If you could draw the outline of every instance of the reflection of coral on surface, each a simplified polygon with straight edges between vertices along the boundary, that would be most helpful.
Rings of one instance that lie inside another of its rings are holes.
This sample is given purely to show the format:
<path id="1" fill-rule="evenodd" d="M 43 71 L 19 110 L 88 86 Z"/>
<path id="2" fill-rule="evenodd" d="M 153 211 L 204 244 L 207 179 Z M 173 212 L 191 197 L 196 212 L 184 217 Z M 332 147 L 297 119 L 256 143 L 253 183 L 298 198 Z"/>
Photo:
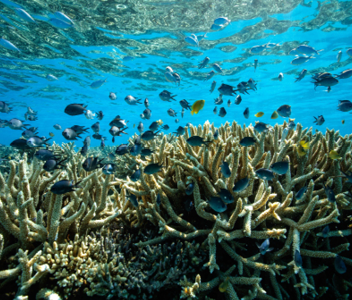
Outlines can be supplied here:
<path id="1" fill-rule="evenodd" d="M 42 171 L 42 163 L 35 161 L 29 165 L 26 156 L 18 163 L 11 161 L 9 174 L 0 176 L 1 267 L 0 278 L 4 280 L 1 287 L 19 277 L 16 299 L 26 299 L 32 285 L 50 287 L 64 298 L 83 290 L 86 294 L 131 299 L 146 299 L 153 294 L 180 286 L 174 299 L 210 297 L 236 299 L 286 299 L 295 294 L 298 300 L 302 295 L 321 296 L 329 292 L 328 288 L 337 284 L 336 278 L 340 278 L 343 286 L 349 285 L 342 275 L 335 272 L 332 260 L 339 255 L 348 267 L 352 265 L 352 260 L 341 255 L 350 247 L 347 238 L 352 234 L 341 215 L 352 208 L 351 199 L 346 195 L 349 185 L 339 171 L 348 172 L 351 165 L 351 142 L 349 137 L 342 137 L 335 131 L 327 131 L 325 137 L 319 132 L 314 133 L 298 124 L 296 130 L 288 130 L 285 122 L 283 126 L 277 125 L 266 133 L 256 134 L 252 126 L 243 129 L 235 123 L 218 128 L 219 138 L 214 140 L 215 127 L 208 123 L 191 128 L 181 137 L 165 135 L 143 144 L 155 152 L 144 160 L 139 157 L 119 157 L 114 162 L 125 171 L 123 176 L 104 175 L 100 170 L 87 173 L 82 167 L 83 156 L 74 153 L 72 144 L 64 145 L 62 151 L 70 157 L 66 171 L 56 171 L 52 174 Z M 272 181 L 258 179 L 256 170 L 269 167 L 279 161 L 289 161 L 289 168 L 284 176 L 275 175 Z M 218 195 L 221 189 L 227 189 L 234 199 L 221 214 L 210 208 L 208 200 Z M 62 195 L 54 195 L 48 190 L 52 184 L 60 179 L 69 179 L 81 183 L 76 191 Z M 212 142 L 208 146 L 192 147 L 185 140 L 196 135 Z M 143 174 L 144 167 L 152 163 L 163 165 L 161 171 L 153 175 Z M 261 255 L 256 245 L 269 238 L 273 251 Z M 249 179 L 249 186 L 239 192 L 233 192 L 234 184 L 245 177 Z M 257 143 L 251 147 L 241 147 L 238 142 L 245 136 L 252 136 Z M 136 163 L 142 171 L 141 178 L 135 183 L 128 177 L 135 169 Z M 336 202 L 329 202 L 322 184 L 332 188 L 336 196 Z M 222 175 L 220 164 L 224 161 L 229 164 L 231 174 L 227 179 Z M 331 160 L 328 155 L 332 149 L 337 151 L 342 160 Z M 322 235 L 321 230 L 330 223 L 338 228 Z M 308 189 L 298 200 L 295 195 L 305 185 Z M 138 208 L 128 200 L 132 194 L 138 198 Z M 345 294 L 344 287 L 332 289 L 337 296 Z M 305 141 L 305 150 L 300 152 L 301 141 Z M 193 183 L 193 194 L 185 191 Z M 300 254 L 303 264 L 296 257 Z"/>

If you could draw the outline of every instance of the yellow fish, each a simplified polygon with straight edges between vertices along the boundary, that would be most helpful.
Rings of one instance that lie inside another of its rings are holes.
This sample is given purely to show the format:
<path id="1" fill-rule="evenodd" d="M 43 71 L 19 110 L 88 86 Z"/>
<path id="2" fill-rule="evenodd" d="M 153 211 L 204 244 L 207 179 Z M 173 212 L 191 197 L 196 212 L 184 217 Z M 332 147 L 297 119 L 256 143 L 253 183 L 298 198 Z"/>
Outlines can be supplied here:
<path id="1" fill-rule="evenodd" d="M 344 124 L 345 124 L 345 120 L 342 120 L 341 123 Z"/>
<path id="2" fill-rule="evenodd" d="M 50 132 L 49 131 L 49 135 L 52 137 L 54 137 L 54 133 Z"/>
<path id="3" fill-rule="evenodd" d="M 197 100 L 196 103 L 195 101 L 191 107 L 191 112 L 192 116 L 194 114 L 198 114 L 199 111 L 203 109 L 205 102 L 205 100 Z"/>
<path id="4" fill-rule="evenodd" d="M 133 124 L 133 128 L 135 128 L 135 124 Z"/>
<path id="5" fill-rule="evenodd" d="M 255 114 L 255 117 L 261 117 L 265 114 L 262 112 L 257 112 L 259 113 Z"/>
<path id="6" fill-rule="evenodd" d="M 277 111 L 274 111 L 271 116 L 271 119 L 277 119 L 278 118 L 278 114 Z"/>
<path id="7" fill-rule="evenodd" d="M 164 122 L 160 119 L 161 120 L 157 120 L 156 122 L 158 125 L 162 125 L 163 123 Z"/>
<path id="8" fill-rule="evenodd" d="M 301 142 L 300 140 L 300 145 L 304 150 L 308 150 L 310 145 L 310 143 L 303 140 Z"/>
<path id="9" fill-rule="evenodd" d="M 297 148 L 297 152 L 300 157 L 301 157 L 307 154 L 307 150 L 306 150 L 300 145 L 298 145 Z"/>
<path id="10" fill-rule="evenodd" d="M 219 291 L 223 293 L 226 292 L 227 289 L 229 285 L 229 278 L 227 277 L 219 286 Z"/>
<path id="11" fill-rule="evenodd" d="M 343 159 L 342 158 L 338 153 L 337 151 L 333 150 L 332 149 L 329 153 L 329 158 L 334 160 L 338 159 L 337 160 Z"/>

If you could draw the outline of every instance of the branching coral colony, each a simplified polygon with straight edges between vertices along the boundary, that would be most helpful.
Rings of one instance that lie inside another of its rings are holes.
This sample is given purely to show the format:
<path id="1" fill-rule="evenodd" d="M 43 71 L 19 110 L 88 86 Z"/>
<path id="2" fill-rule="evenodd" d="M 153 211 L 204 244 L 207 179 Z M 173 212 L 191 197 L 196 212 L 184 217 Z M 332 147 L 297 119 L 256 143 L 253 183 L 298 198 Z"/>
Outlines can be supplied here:
<path id="1" fill-rule="evenodd" d="M 123 178 L 104 174 L 99 170 L 87 173 L 81 166 L 85 158 L 74 152 L 73 145 L 53 146 L 56 151 L 61 151 L 70 157 L 66 169 L 48 173 L 42 169 L 42 162 L 36 161 L 28 165 L 26 155 L 18 162 L 10 161 L 10 173 L 0 174 L 0 241 L 2 290 L 9 283 L 18 283 L 15 299 L 28 299 L 29 294 L 39 290 L 37 299 L 67 298 L 78 291 L 91 295 L 132 299 L 151 299 L 158 291 L 178 285 L 179 294 L 173 298 L 262 299 L 317 298 L 333 292 L 335 297 L 347 298 L 347 288 L 352 285 L 347 279 L 352 259 L 345 257 L 349 246 L 348 239 L 352 231 L 346 227 L 346 212 L 352 208 L 349 177 L 343 177 L 351 171 L 351 136 L 343 137 L 333 130 L 324 134 L 303 128 L 299 123 L 295 130 L 289 130 L 286 122 L 260 134 L 255 132 L 253 126 L 241 128 L 236 122 L 216 128 L 207 122 L 204 126 L 190 127 L 183 136 L 164 135 L 142 144 L 155 152 L 146 158 L 127 155 L 118 157 L 115 162 L 128 175 Z M 63 178 L 79 182 L 75 191 L 58 196 L 49 190 L 53 184 Z M 273 173 L 272 181 L 258 174 L 259 169 L 268 169 L 276 162 L 288 162 L 288 169 L 283 176 Z M 193 147 L 186 140 L 192 136 L 198 136 L 211 143 Z M 159 172 L 143 172 L 151 163 L 163 166 Z M 255 145 L 242 147 L 239 142 L 245 137 L 252 137 Z M 129 177 L 137 169 L 141 170 L 141 178 L 134 182 Z M 248 178 L 248 183 L 241 189 L 232 189 L 240 180 Z M 227 161 L 231 173 L 224 176 L 220 166 Z M 335 150 L 342 159 L 330 159 L 330 150 Z M 216 198 L 225 190 L 228 194 L 227 201 Z M 222 204 L 221 210 L 216 206 L 214 202 Z M 213 138 L 217 129 L 218 139 Z"/>

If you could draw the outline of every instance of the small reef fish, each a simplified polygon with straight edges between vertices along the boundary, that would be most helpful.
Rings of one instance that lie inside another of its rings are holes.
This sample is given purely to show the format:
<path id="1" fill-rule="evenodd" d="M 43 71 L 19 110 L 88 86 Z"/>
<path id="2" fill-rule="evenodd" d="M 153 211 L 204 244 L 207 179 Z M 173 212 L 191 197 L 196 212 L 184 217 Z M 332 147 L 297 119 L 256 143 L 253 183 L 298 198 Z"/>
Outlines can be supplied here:
<path id="1" fill-rule="evenodd" d="M 246 119 L 248 119 L 250 114 L 249 108 L 248 107 L 244 110 L 243 114 Z"/>
<path id="2" fill-rule="evenodd" d="M 211 197 L 208 203 L 209 203 L 209 206 L 215 211 L 219 213 L 226 211 L 227 207 L 220 197 Z"/>
<path id="3" fill-rule="evenodd" d="M 279 115 L 277 111 L 274 111 L 271 116 L 271 119 L 277 119 Z"/>
<path id="4" fill-rule="evenodd" d="M 340 256 L 338 255 L 336 255 L 334 262 L 334 266 L 337 273 L 342 274 L 346 273 L 347 269 L 347 268 L 344 262 Z"/>
<path id="5" fill-rule="evenodd" d="M 223 161 L 222 165 L 220 166 L 222 175 L 226 178 L 229 178 L 231 175 L 231 171 L 229 167 L 229 164 L 227 162 Z"/>
<path id="6" fill-rule="evenodd" d="M 154 163 L 147 165 L 144 170 L 144 173 L 150 175 L 160 172 L 163 167 L 164 166 L 157 164 L 159 163 Z"/>
<path id="7" fill-rule="evenodd" d="M 227 113 L 224 107 L 221 107 L 219 112 L 219 116 L 221 117 L 225 117 Z"/>
<path id="8" fill-rule="evenodd" d="M 256 58 L 254 61 L 254 72 L 255 72 L 258 65 L 258 61 Z"/>
<path id="9" fill-rule="evenodd" d="M 267 238 L 267 239 L 263 241 L 263 243 L 259 245 L 257 242 L 256 244 L 259 249 L 261 255 L 265 255 L 268 252 L 272 251 L 275 248 L 270 247 L 269 248 L 270 244 L 269 238 Z"/>
<path id="10" fill-rule="evenodd" d="M 202 62 L 199 63 L 198 68 L 199 69 L 205 68 L 208 63 L 210 60 L 210 58 L 209 57 L 205 57 Z"/>
<path id="11" fill-rule="evenodd" d="M 274 173 L 270 170 L 263 168 L 256 170 L 256 174 L 258 177 L 259 178 L 263 180 L 272 180 L 274 177 Z"/>
<path id="12" fill-rule="evenodd" d="M 193 193 L 194 188 L 194 184 L 192 183 L 191 183 L 186 186 L 186 190 L 185 191 L 186 195 L 192 195 Z"/>
<path id="13" fill-rule="evenodd" d="M 242 146 L 246 147 L 253 146 L 256 142 L 256 140 L 252 137 L 245 137 L 241 139 L 239 143 Z"/>
<path id="14" fill-rule="evenodd" d="M 210 142 L 211 144 L 211 141 L 204 141 L 204 139 L 202 137 L 198 136 L 193 136 L 191 137 L 186 140 L 188 144 L 190 144 L 192 146 L 202 146 L 204 143 L 207 147 Z"/>
<path id="15" fill-rule="evenodd" d="M 283 175 L 287 173 L 289 167 L 289 163 L 285 161 L 280 161 L 282 162 L 277 162 L 271 165 L 270 168 L 276 173 L 280 175 Z"/>
<path id="16" fill-rule="evenodd" d="M 296 248 L 294 256 L 294 262 L 297 267 L 302 267 L 303 263 L 303 261 L 299 251 Z"/>
<path id="17" fill-rule="evenodd" d="M 329 155 L 328 155 L 330 159 L 335 160 L 341 160 L 342 158 L 337 151 L 333 150 L 332 149 L 329 153 Z"/>
<path id="18" fill-rule="evenodd" d="M 101 87 L 107 80 L 108 79 L 101 79 L 103 80 L 99 80 L 92 82 L 94 83 L 91 83 L 90 87 L 93 89 L 97 89 Z"/>
<path id="19" fill-rule="evenodd" d="M 116 100 L 117 98 L 116 94 L 112 92 L 110 92 L 109 97 L 111 100 Z"/>
<path id="20" fill-rule="evenodd" d="M 334 203 L 336 202 L 336 198 L 333 190 L 331 187 L 327 186 L 323 183 L 322 184 L 324 188 L 325 193 L 329 201 L 330 202 Z"/>
<path id="21" fill-rule="evenodd" d="M 230 192 L 228 190 L 224 189 L 220 189 L 220 192 L 218 194 L 224 203 L 229 204 L 234 202 L 234 198 Z"/>
<path id="22" fill-rule="evenodd" d="M 320 126 L 323 125 L 323 124 L 325 121 L 324 117 L 321 115 L 319 116 L 317 117 L 319 118 L 314 117 L 315 119 L 316 120 L 312 123 L 317 123 L 315 124 Z"/>
<path id="23" fill-rule="evenodd" d="M 194 102 L 191 108 L 191 112 L 192 116 L 194 114 L 198 114 L 199 111 L 203 109 L 205 102 L 205 100 L 196 100 L 198 101 Z"/>
<path id="24" fill-rule="evenodd" d="M 342 55 L 342 51 L 339 51 L 336 58 L 338 63 L 340 62 Z"/>
<path id="25" fill-rule="evenodd" d="M 250 178 L 246 177 L 244 178 L 243 178 L 237 181 L 234 185 L 233 189 L 232 189 L 235 194 L 237 191 L 237 193 L 241 192 L 246 189 L 249 185 L 249 179 Z"/>
<path id="26" fill-rule="evenodd" d="M 264 112 L 259 112 L 255 114 L 255 117 L 262 117 L 264 114 Z"/>
<path id="27" fill-rule="evenodd" d="M 328 225 L 324 227 L 322 231 L 322 236 L 323 238 L 327 238 L 330 231 L 330 229 Z"/>
<path id="28" fill-rule="evenodd" d="M 235 104 L 238 105 L 241 103 L 242 99 L 241 95 L 237 95 L 236 99 L 235 100 Z"/>
<path id="29" fill-rule="evenodd" d="M 213 81 L 211 85 L 210 92 L 211 94 L 213 92 L 216 86 L 216 81 Z"/>
<path id="30" fill-rule="evenodd" d="M 283 73 L 280 73 L 278 76 L 278 80 L 281 81 L 282 81 L 282 80 L 284 77 Z"/>
<path id="31" fill-rule="evenodd" d="M 277 110 L 277 112 L 280 116 L 285 118 L 286 117 L 290 117 L 291 113 L 291 106 L 289 105 L 284 105 L 280 106 Z"/>
<path id="32" fill-rule="evenodd" d="M 307 187 L 305 186 L 301 188 L 295 195 L 296 200 L 301 200 L 303 196 L 307 190 Z"/>
<path id="33" fill-rule="evenodd" d="M 299 81 L 303 79 L 307 73 L 307 69 L 303 69 L 298 76 L 295 81 L 295 82 Z"/>
<path id="34" fill-rule="evenodd" d="M 72 183 L 75 181 L 71 180 L 62 180 L 57 182 L 51 187 L 50 191 L 54 194 L 60 195 L 63 194 L 70 192 L 75 191 L 80 182 L 78 182 L 75 184 Z"/>

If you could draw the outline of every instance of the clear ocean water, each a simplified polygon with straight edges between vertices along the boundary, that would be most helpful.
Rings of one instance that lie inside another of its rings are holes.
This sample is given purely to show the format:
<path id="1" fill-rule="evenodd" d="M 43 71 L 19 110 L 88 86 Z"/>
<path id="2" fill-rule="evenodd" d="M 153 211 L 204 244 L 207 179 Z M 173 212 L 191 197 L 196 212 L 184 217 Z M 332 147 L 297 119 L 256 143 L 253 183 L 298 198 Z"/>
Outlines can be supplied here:
<path id="1" fill-rule="evenodd" d="M 304 127 L 313 127 L 324 132 L 326 128 L 339 130 L 342 135 L 351 133 L 352 117 L 349 112 L 337 111 L 338 100 L 351 99 L 351 88 L 352 78 L 342 79 L 328 93 L 326 87 L 314 87 L 311 76 L 319 72 L 339 73 L 352 67 L 352 58 L 346 52 L 351 46 L 352 2 L 347 1 L 156 1 L 18 1 L 0 0 L 0 28 L 2 37 L 15 45 L 21 52 L 10 50 L 0 46 L 1 63 L 0 86 L 1 99 L 14 109 L 9 114 L 1 113 L 0 118 L 4 120 L 15 118 L 23 120 L 28 106 L 37 112 L 38 120 L 24 122 L 38 128 L 39 136 L 49 137 L 49 132 L 53 132 L 55 143 L 67 142 L 62 135 L 63 130 L 74 125 L 83 125 L 90 128 L 98 119 L 88 120 L 84 115 L 70 116 L 64 113 L 65 106 L 72 103 L 84 103 L 92 112 L 103 111 L 105 117 L 100 122 L 102 135 L 107 137 L 106 145 L 112 145 L 109 123 L 117 114 L 129 121 L 126 135 L 116 138 L 115 145 L 123 143 L 136 132 L 138 123 L 142 121 L 146 130 L 152 121 L 161 120 L 170 127 L 169 132 L 189 122 L 195 125 L 202 124 L 207 120 L 217 126 L 226 122 L 236 121 L 241 124 L 254 124 L 258 120 L 273 125 L 284 121 L 283 117 L 273 120 L 269 117 L 280 105 L 287 104 L 292 107 L 292 117 Z M 257 91 L 250 90 L 249 95 L 243 94 L 240 105 L 234 105 L 235 97 L 223 96 L 224 103 L 217 108 L 225 107 L 227 115 L 223 118 L 213 113 L 215 99 L 219 95 L 217 88 L 223 83 L 235 86 L 240 82 L 254 79 L 257 84 Z M 290 63 L 296 57 L 289 54 L 292 49 L 303 44 L 323 51 L 298 67 Z M 61 29 L 50 24 L 49 20 L 56 11 L 62 11 L 75 22 L 73 28 Z M 192 116 L 188 110 L 181 118 L 181 107 L 179 103 L 183 98 L 192 103 L 196 100 L 205 99 L 205 107 L 196 115 Z M 150 120 L 142 120 L 140 115 L 145 108 L 144 104 L 128 105 L 124 100 L 128 94 L 143 100 L 148 97 L 152 114 Z M 20 136 L 22 131 L 0 128 L 0 144 L 7 145 Z M 164 75 L 167 65 L 181 76 L 180 86 L 166 81 Z M 221 16 L 227 17 L 232 21 L 220 30 L 209 30 L 214 20 Z M 207 37 L 199 42 L 199 47 L 190 45 L 184 39 L 192 34 L 201 35 L 206 33 Z M 249 52 L 253 46 L 269 43 L 279 44 L 256 55 Z M 33 17 L 36 23 L 27 22 L 16 14 L 15 7 L 21 7 Z M 217 73 L 211 80 L 204 81 L 206 74 L 211 71 L 214 63 L 220 64 L 224 74 Z M 164 102 L 159 98 L 159 92 L 167 90 L 176 95 L 176 101 Z M 90 83 L 104 78 L 107 82 L 97 89 L 91 89 Z M 326 122 L 321 126 L 314 126 L 313 121 L 318 115 L 323 115 Z M 211 59 L 205 69 L 198 69 L 198 65 L 206 56 Z M 309 71 L 302 81 L 294 81 L 303 68 Z M 250 119 L 244 119 L 243 112 L 247 106 L 250 110 Z M 177 111 L 177 117 L 172 117 L 167 114 L 169 107 Z M 217 82 L 215 92 L 209 92 L 213 79 Z M 49 81 L 45 78 L 49 74 L 56 76 L 58 81 Z M 116 92 L 117 100 L 109 100 L 109 92 Z M 264 116 L 258 119 L 253 115 L 260 111 L 264 112 Z M 99 146 L 101 141 L 92 139 L 92 146 Z M 53 129 L 53 124 L 61 124 L 62 130 Z M 76 142 L 78 147 L 82 146 L 84 136 Z M 282 81 L 276 80 L 280 72 L 285 76 Z M 339 63 L 336 57 L 340 50 L 343 54 Z M 256 71 L 253 66 L 255 58 L 259 61 Z M 232 102 L 231 107 L 226 106 L 229 98 Z"/>

